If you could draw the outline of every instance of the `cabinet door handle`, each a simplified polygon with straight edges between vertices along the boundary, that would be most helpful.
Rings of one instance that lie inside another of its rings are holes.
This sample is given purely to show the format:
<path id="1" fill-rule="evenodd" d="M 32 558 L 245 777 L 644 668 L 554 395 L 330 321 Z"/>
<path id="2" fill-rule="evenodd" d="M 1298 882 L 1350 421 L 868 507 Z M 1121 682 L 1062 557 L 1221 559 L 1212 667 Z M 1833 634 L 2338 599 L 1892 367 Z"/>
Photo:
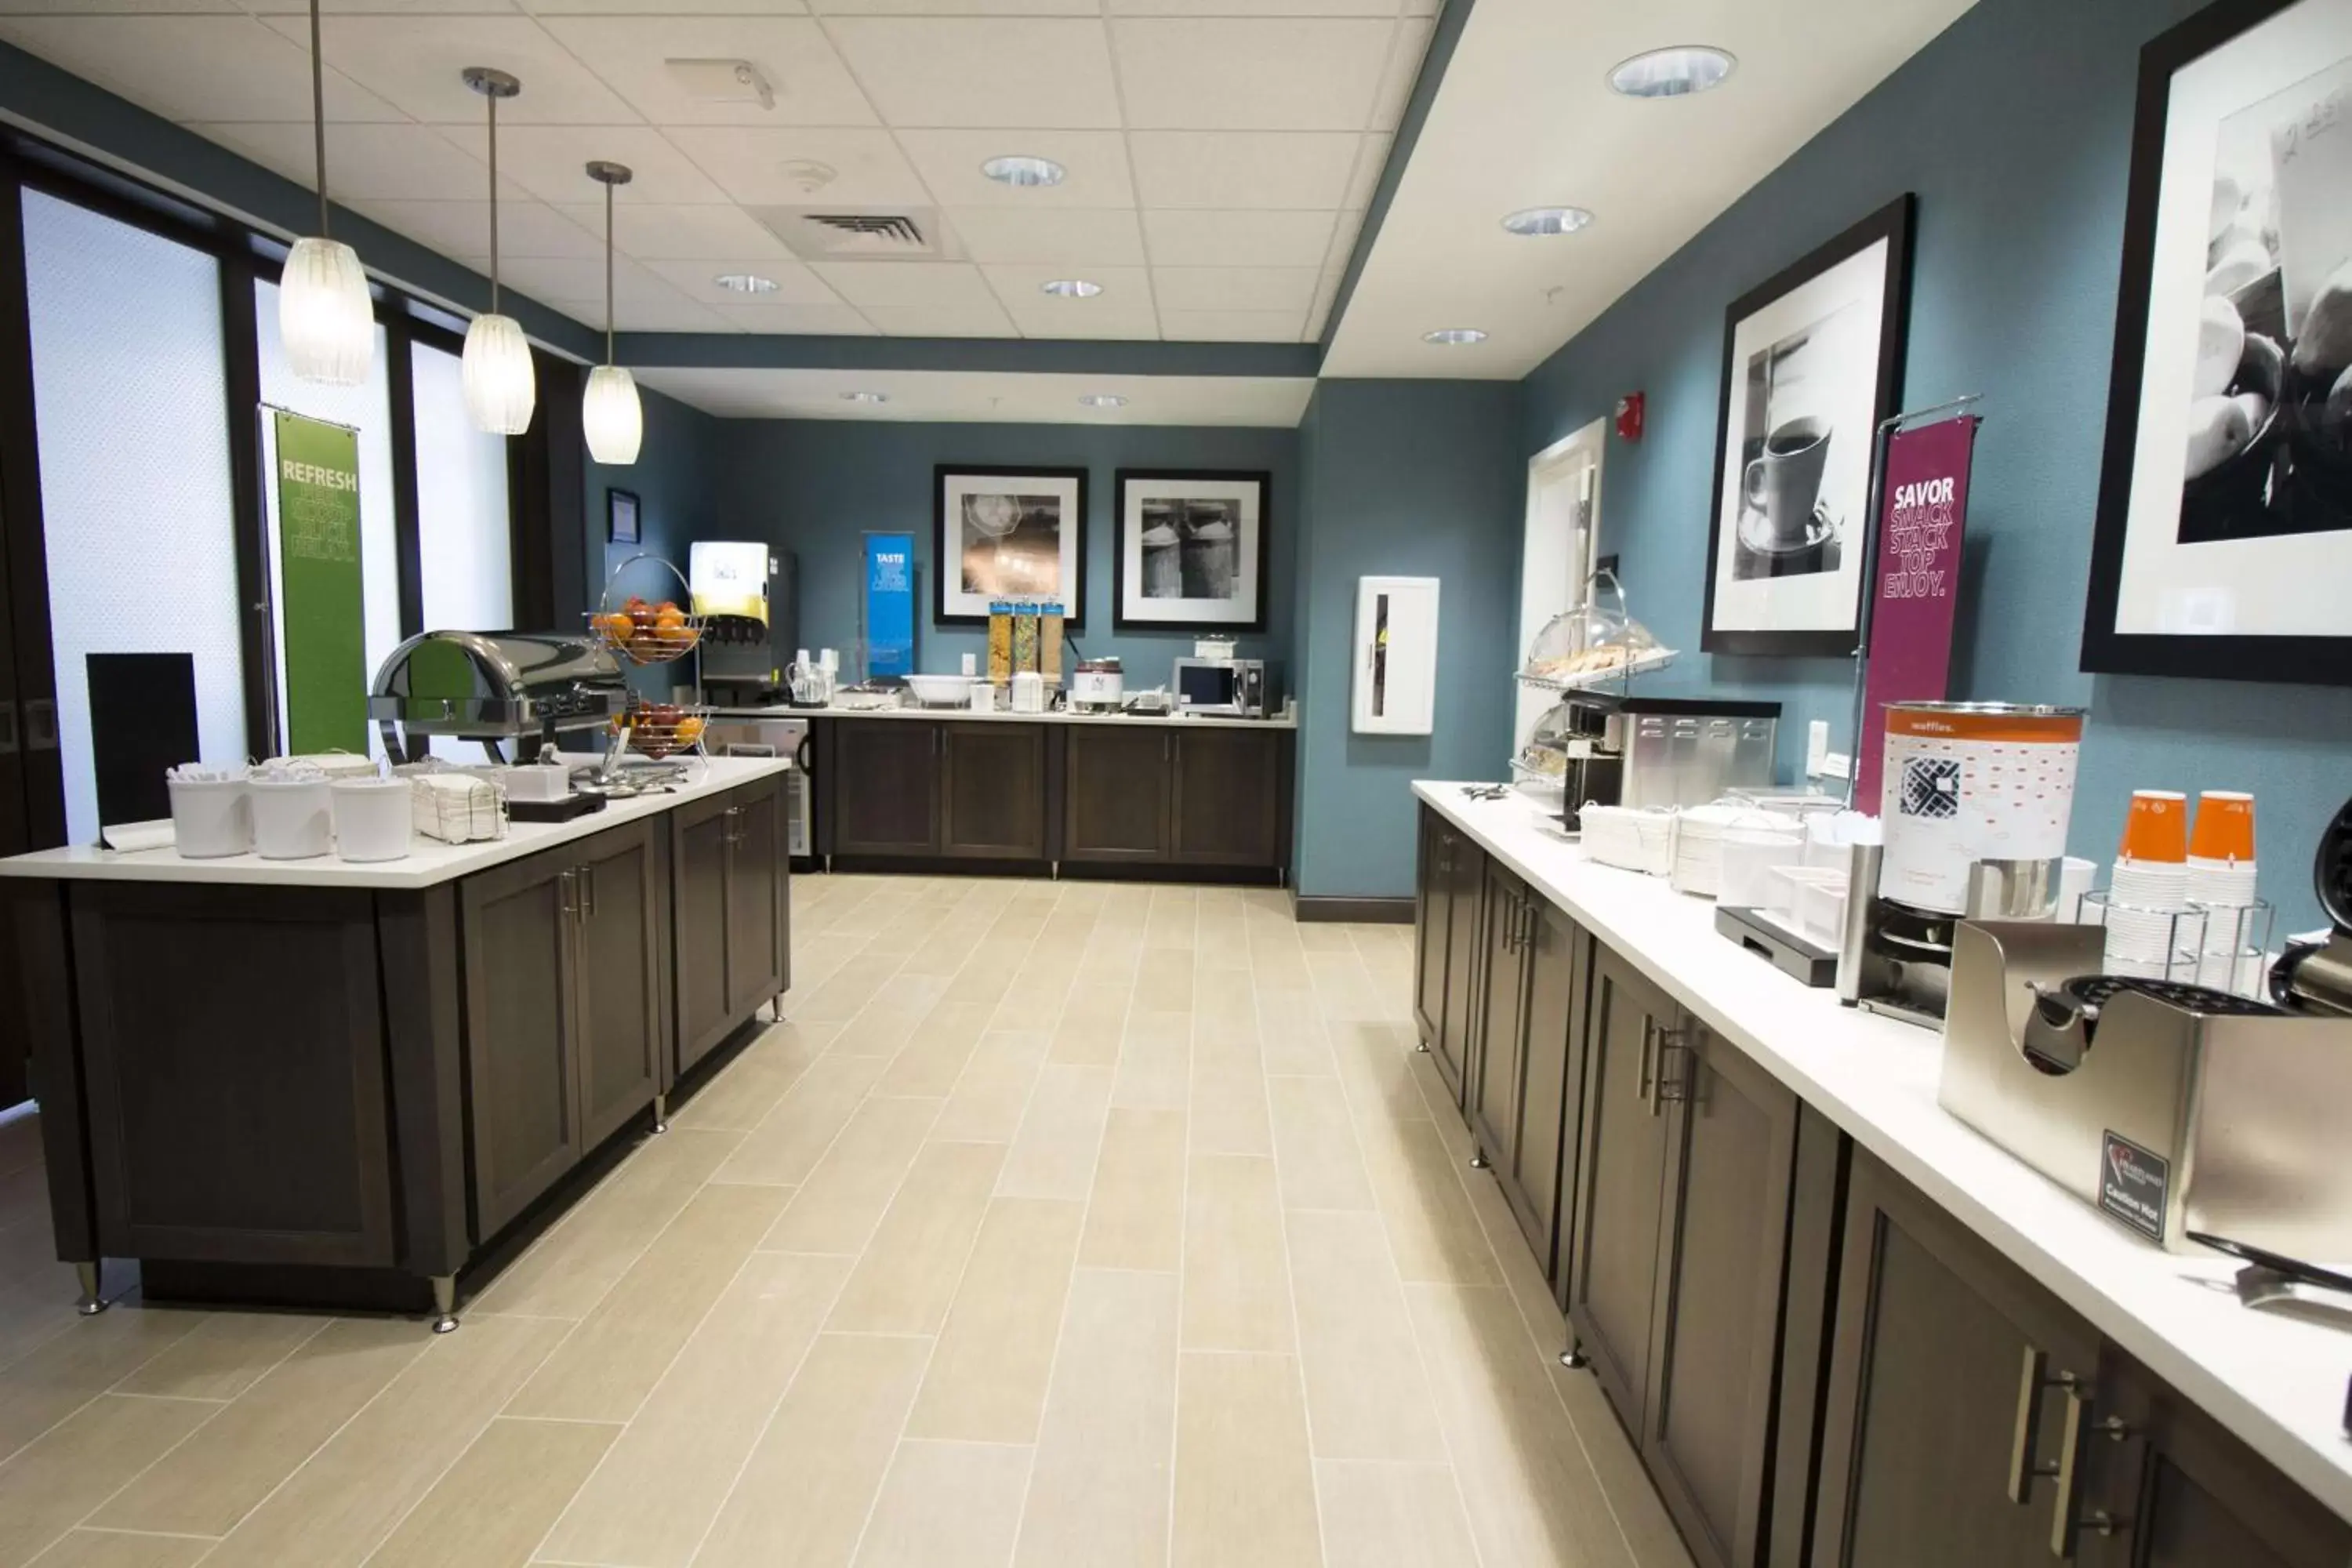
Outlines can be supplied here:
<path id="1" fill-rule="evenodd" d="M 1163 763 L 1170 761 L 1172 754 L 1172 737 L 1163 730 L 1162 736 L 1162 753 Z"/>
<path id="2" fill-rule="evenodd" d="M 2051 1388 L 2064 1388 L 2072 1394 L 2079 1382 L 2074 1373 L 2062 1371 L 2053 1374 L 2049 1371 L 2047 1352 L 2030 1344 L 2022 1349 L 2011 1453 L 2006 1474 L 2006 1492 L 2011 1501 L 2021 1505 L 2029 1501 L 2032 1479 L 2041 1477 L 2055 1477 L 2061 1473 L 2061 1464 L 2037 1462 L 2032 1455 L 2040 1424 L 2042 1394 Z"/>
<path id="3" fill-rule="evenodd" d="M 1643 1020 L 1637 1085 L 1637 1097 L 1646 1105 L 1650 1102 L 1656 1031 L 1655 1021 L 1644 1016 Z"/>
<path id="4" fill-rule="evenodd" d="M 582 891 L 580 913 L 584 917 L 593 918 L 596 911 L 597 904 L 594 868 L 593 865 L 584 865 L 579 868 L 580 885 Z"/>
<path id="5" fill-rule="evenodd" d="M 1661 1115 L 1664 1103 L 1671 1101 L 1682 1101 L 1692 1098 L 1692 1079 L 1696 1072 L 1696 1053 L 1685 1041 L 1685 1028 L 1659 1028 L 1656 1032 L 1657 1048 L 1650 1107 L 1652 1116 Z M 1673 1057 L 1680 1057 L 1684 1062 L 1682 1076 L 1670 1084 L 1668 1080 L 1668 1061 Z"/>
<path id="6" fill-rule="evenodd" d="M 2063 1561 L 2073 1558 L 2076 1521 L 2076 1497 L 2084 1459 L 2084 1445 L 2087 1436 L 2085 1420 L 2091 1398 L 2080 1380 L 2070 1379 L 2064 1385 L 2066 1402 L 2060 1455 L 2055 1467 L 2056 1484 L 2051 1542 L 2052 1554 Z M 2111 1533 L 2118 1521 L 2106 1520 L 2105 1532 Z"/>
<path id="7" fill-rule="evenodd" d="M 577 899 L 578 887 L 576 873 L 572 869 L 566 869 L 559 873 L 559 899 L 560 913 L 568 918 L 576 918 L 579 912 Z"/>
<path id="8" fill-rule="evenodd" d="M 28 752 L 53 752 L 58 750 L 58 736 L 55 701 L 51 699 L 26 700 L 22 704 L 24 747 Z"/>

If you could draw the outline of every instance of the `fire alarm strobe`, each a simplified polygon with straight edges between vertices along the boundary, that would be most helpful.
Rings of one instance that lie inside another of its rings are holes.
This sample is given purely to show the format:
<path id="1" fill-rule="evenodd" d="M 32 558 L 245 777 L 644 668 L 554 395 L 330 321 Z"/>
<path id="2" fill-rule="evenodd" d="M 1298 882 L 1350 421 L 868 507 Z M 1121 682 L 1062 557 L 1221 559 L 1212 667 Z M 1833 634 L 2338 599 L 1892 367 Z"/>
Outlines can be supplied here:
<path id="1" fill-rule="evenodd" d="M 1621 438 L 1630 443 L 1640 441 L 1643 432 L 1645 410 L 1645 394 L 1637 392 L 1619 397 L 1614 409 L 1615 430 Z"/>

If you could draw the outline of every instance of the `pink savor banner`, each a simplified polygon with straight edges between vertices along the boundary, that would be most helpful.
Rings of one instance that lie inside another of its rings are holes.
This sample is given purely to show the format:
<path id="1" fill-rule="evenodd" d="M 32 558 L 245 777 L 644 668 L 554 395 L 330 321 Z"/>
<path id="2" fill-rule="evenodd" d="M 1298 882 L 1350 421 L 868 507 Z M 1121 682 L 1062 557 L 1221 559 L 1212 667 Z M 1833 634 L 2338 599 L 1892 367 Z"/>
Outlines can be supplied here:
<path id="1" fill-rule="evenodd" d="M 1894 434 L 1886 455 L 1864 694 L 1863 731 L 1855 754 L 1857 809 L 1875 815 L 1879 802 L 1887 703 L 1942 700 L 1947 696 L 1976 416 L 1964 416 Z"/>

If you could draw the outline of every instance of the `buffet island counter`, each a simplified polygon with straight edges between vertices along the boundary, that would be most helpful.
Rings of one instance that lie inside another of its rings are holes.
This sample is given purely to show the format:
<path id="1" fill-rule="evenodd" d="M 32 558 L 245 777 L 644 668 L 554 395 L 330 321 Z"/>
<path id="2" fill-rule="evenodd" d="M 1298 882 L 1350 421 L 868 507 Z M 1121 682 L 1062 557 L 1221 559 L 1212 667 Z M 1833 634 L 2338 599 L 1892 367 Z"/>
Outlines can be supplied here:
<path id="1" fill-rule="evenodd" d="M 0 861 L 0 898 L 20 970 L 59 1256 L 81 1268 L 88 1311 L 103 1305 L 101 1259 L 138 1259 L 146 1298 L 424 1310 L 450 1329 L 460 1274 L 549 1215 L 579 1184 L 566 1181 L 607 1145 L 662 1122 L 673 1087 L 790 986 L 784 759 L 695 759 L 679 783 L 562 823 L 511 822 L 503 837 L 455 846 L 418 837 L 404 858 L 373 864 L 59 848 Z"/>
<path id="2" fill-rule="evenodd" d="M 2352 1550 L 2352 1452 L 2345 1429 L 2352 1333 L 2340 1324 L 2242 1306 L 2228 1257 L 2160 1250 L 1939 1109 L 1940 1035 L 1843 1005 L 1717 932 L 1710 901 L 1675 891 L 1665 879 L 1596 864 L 1526 796 L 1472 797 L 1460 784 L 1422 781 L 1416 1022 L 1552 1288 L 1569 1365 L 1591 1367 L 1701 1563 L 2344 1563 Z"/>

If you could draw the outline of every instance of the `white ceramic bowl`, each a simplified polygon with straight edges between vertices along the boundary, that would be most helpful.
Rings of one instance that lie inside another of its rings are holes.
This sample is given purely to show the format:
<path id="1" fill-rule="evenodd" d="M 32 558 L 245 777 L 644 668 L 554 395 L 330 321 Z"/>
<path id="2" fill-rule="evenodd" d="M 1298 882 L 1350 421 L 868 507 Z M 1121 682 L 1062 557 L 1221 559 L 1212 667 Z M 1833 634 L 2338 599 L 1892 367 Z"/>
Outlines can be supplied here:
<path id="1" fill-rule="evenodd" d="M 908 690 L 918 701 L 929 706 L 961 706 L 968 704 L 970 689 L 977 677 L 959 675 L 908 675 L 905 679 Z"/>

